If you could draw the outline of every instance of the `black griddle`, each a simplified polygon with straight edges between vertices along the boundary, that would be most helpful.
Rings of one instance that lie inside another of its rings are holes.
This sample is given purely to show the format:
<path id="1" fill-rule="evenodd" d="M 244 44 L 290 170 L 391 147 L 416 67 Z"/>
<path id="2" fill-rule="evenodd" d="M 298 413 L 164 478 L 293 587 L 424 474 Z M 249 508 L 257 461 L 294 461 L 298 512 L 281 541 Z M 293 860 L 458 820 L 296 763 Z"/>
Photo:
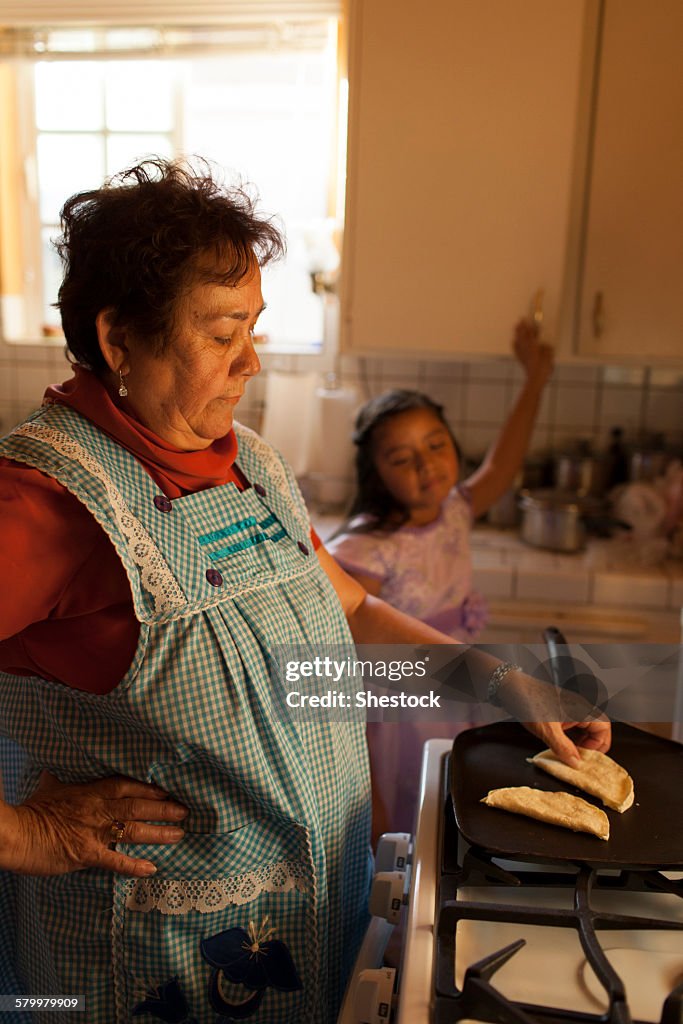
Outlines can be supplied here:
<path id="1" fill-rule="evenodd" d="M 609 753 L 634 779 L 635 802 L 623 815 L 602 805 L 598 799 L 554 778 L 525 760 L 541 750 L 540 742 L 517 722 L 509 721 L 468 729 L 455 739 L 450 764 L 450 789 L 456 823 L 464 838 L 474 847 L 482 847 L 497 856 L 534 862 L 582 863 L 596 868 L 683 870 L 683 745 L 656 736 L 624 723 L 613 723 L 613 741 Z M 548 791 L 565 790 L 592 803 L 604 810 L 610 820 L 610 839 L 606 841 L 481 804 L 489 790 L 509 786 L 527 786 Z"/>

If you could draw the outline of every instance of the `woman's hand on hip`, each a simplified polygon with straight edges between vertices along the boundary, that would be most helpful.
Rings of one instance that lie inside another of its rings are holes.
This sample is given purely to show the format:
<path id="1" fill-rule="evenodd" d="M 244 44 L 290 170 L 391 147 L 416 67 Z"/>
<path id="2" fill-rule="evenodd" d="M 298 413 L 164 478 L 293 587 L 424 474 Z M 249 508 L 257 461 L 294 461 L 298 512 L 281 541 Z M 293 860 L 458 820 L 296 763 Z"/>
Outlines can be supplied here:
<path id="1" fill-rule="evenodd" d="M 0 863 L 3 868 L 22 874 L 37 875 L 56 875 L 96 866 L 125 876 L 144 877 L 154 873 L 155 867 L 151 862 L 123 854 L 112 848 L 115 842 L 165 844 L 177 843 L 185 834 L 177 824 L 188 814 L 187 809 L 172 800 L 156 785 L 145 784 L 124 776 L 115 776 L 87 783 L 65 784 L 43 771 L 38 786 L 29 799 L 19 806 L 4 805 L 2 818 L 4 822 Z M 175 824 L 147 824 L 151 821 Z"/>

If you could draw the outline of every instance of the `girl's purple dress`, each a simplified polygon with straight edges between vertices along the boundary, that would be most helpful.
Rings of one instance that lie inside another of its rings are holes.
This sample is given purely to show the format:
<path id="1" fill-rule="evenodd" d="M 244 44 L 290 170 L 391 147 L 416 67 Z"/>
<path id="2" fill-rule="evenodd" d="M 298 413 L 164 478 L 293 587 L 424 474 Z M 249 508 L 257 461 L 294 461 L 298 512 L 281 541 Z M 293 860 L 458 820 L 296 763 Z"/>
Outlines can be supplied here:
<path id="1" fill-rule="evenodd" d="M 465 487 L 456 487 L 451 491 L 435 521 L 423 527 L 402 527 L 392 532 L 373 529 L 371 519 L 361 516 L 351 521 L 347 531 L 327 543 L 328 549 L 347 572 L 373 577 L 381 582 L 380 597 L 393 606 L 417 618 L 462 642 L 472 643 L 488 620 L 485 600 L 472 586 L 470 539 L 472 520 L 470 499 Z M 376 788 L 381 792 L 391 830 L 409 832 L 413 830 L 423 744 L 430 738 L 453 738 L 471 723 L 417 722 L 369 723 L 367 728 L 372 770 Z"/>

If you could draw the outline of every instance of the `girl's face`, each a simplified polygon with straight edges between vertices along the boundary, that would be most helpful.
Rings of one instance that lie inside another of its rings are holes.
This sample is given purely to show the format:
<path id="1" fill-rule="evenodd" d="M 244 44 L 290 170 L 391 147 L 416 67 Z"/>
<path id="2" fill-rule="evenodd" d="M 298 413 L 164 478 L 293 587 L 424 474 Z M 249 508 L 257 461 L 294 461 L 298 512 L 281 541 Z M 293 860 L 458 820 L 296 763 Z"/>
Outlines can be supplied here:
<path id="1" fill-rule="evenodd" d="M 409 524 L 424 525 L 433 521 L 438 517 L 443 502 L 457 481 L 459 467 L 457 453 L 447 428 L 432 409 L 420 408 L 396 414 L 378 425 L 373 432 L 372 448 L 375 467 L 384 485 L 393 497 L 409 514 Z"/>

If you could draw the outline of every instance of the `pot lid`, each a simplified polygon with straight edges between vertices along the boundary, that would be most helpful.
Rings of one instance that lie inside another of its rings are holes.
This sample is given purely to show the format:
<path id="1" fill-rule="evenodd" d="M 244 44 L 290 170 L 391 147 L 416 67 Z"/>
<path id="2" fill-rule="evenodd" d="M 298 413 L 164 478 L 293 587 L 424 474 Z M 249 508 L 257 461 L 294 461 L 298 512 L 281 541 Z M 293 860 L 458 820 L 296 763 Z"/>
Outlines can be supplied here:
<path id="1" fill-rule="evenodd" d="M 553 510 L 573 510 L 580 512 L 583 505 L 582 497 L 575 492 L 552 489 L 528 490 L 520 491 L 520 505 L 524 508 L 535 508 Z"/>

